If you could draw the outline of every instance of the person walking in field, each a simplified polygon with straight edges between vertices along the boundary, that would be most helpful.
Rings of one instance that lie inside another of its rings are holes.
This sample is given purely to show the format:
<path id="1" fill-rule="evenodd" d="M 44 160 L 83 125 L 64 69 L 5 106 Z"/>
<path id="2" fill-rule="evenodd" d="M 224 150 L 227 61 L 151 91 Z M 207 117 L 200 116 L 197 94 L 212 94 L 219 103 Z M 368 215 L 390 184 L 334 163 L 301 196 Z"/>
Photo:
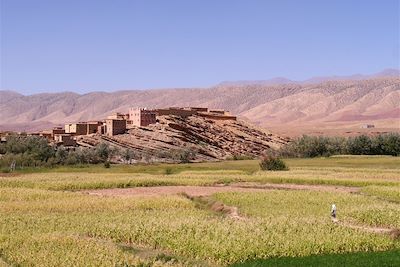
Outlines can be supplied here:
<path id="1" fill-rule="evenodd" d="M 337 216 L 336 211 L 337 213 L 337 209 L 335 204 L 332 204 L 331 209 L 331 217 L 333 221 L 337 221 L 336 216 Z"/>

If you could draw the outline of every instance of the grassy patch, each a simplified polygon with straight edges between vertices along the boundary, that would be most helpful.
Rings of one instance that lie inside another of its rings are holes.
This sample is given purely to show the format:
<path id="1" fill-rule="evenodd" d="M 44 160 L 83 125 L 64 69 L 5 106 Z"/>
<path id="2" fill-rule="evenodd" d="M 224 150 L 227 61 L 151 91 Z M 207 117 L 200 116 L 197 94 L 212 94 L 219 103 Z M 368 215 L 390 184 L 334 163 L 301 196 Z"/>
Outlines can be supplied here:
<path id="1" fill-rule="evenodd" d="M 361 267 L 373 267 L 377 266 L 384 267 L 389 267 L 400 266 L 400 250 L 391 250 L 393 251 L 375 252 L 361 252 L 341 254 L 315 255 L 304 257 L 299 257 L 295 258 L 291 257 L 286 257 L 271 259 L 265 259 L 253 260 L 241 263 L 233 264 L 232 267 L 256 267 L 260 266 L 287 267 L 300 267 L 304 266 L 315 267 L 323 266 L 330 267 L 344 266 Z"/>

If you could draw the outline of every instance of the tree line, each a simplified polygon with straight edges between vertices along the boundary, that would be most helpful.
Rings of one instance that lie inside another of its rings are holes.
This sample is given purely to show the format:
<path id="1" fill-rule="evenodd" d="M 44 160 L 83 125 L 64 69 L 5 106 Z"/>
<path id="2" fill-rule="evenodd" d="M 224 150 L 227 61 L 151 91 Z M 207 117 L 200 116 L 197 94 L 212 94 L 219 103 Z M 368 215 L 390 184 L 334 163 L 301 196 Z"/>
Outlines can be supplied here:
<path id="1" fill-rule="evenodd" d="M 16 169 L 20 169 L 28 167 L 52 167 L 58 165 L 70 165 L 99 164 L 103 163 L 108 167 L 111 160 L 123 163 L 130 163 L 133 161 L 139 161 L 147 163 L 163 159 L 168 159 L 175 162 L 187 163 L 194 159 L 196 155 L 196 151 L 187 149 L 183 149 L 167 151 L 160 151 L 156 152 L 152 155 L 140 153 L 129 148 L 123 149 L 113 146 L 111 146 L 106 143 L 100 143 L 94 147 L 82 147 L 68 148 L 61 146 L 49 145 L 45 138 L 36 136 L 27 136 L 11 135 L 6 137 L 6 142 L 0 144 L 0 167 L 2 172 L 6 172 L 10 170 L 10 166 L 14 165 Z"/>
<path id="2" fill-rule="evenodd" d="M 320 156 L 326 157 L 334 155 L 385 155 L 400 156 L 400 133 L 389 133 L 387 134 L 383 134 L 372 136 L 363 135 L 352 137 L 336 137 L 310 136 L 304 135 L 294 140 L 276 151 L 276 154 L 281 157 L 322 157 Z"/>

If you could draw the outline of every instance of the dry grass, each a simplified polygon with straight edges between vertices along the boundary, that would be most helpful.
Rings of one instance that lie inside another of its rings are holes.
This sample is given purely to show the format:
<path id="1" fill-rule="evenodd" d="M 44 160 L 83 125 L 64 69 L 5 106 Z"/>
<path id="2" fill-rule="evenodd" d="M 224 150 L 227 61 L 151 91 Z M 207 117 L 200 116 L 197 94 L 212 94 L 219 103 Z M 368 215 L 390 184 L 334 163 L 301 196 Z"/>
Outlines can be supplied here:
<path id="1" fill-rule="evenodd" d="M 400 176 L 398 168 L 374 168 L 373 165 L 386 160 L 387 167 L 393 159 L 370 159 L 370 167 L 354 165 L 349 167 L 335 165 L 331 162 L 320 168 L 306 166 L 300 161 L 296 167 L 292 162 L 291 170 L 284 173 L 270 172 L 249 173 L 243 163 L 227 163 L 228 168 L 214 172 L 212 164 L 204 165 L 202 171 L 197 164 L 187 165 L 198 169 L 167 175 L 156 173 L 91 172 L 36 173 L 0 178 L 0 257 L 11 265 L 32 266 L 89 266 L 132 265 L 144 264 L 144 266 L 177 265 L 191 266 L 202 265 L 224 265 L 258 258 L 265 259 L 288 256 L 292 257 L 361 251 L 386 251 L 400 248 L 395 229 L 400 229 L 400 204 L 392 199 L 396 194 Z M 244 193 L 240 187 L 238 192 L 215 192 L 207 197 L 205 207 L 179 194 L 179 189 L 172 194 L 160 195 L 115 196 L 106 197 L 75 192 L 80 189 L 91 189 L 137 187 L 129 190 L 155 190 L 152 186 L 164 186 L 233 184 L 216 188 L 236 188 L 234 183 L 244 183 L 261 187 L 277 183 L 288 188 L 262 190 L 254 188 Z M 362 193 L 343 190 L 328 191 L 311 190 L 302 184 L 332 185 L 359 185 Z M 344 224 L 332 224 L 329 213 L 331 203 L 336 203 L 338 210 L 338 220 Z M 364 231 L 362 227 L 393 229 L 394 238 L 387 234 Z M 229 215 L 233 210 L 245 220 L 238 220 Z M 302 190 L 286 190 L 291 187 L 301 187 Z M 347 227 L 346 224 L 360 226 L 356 228 Z M 322 159 L 315 159 L 317 165 Z"/>

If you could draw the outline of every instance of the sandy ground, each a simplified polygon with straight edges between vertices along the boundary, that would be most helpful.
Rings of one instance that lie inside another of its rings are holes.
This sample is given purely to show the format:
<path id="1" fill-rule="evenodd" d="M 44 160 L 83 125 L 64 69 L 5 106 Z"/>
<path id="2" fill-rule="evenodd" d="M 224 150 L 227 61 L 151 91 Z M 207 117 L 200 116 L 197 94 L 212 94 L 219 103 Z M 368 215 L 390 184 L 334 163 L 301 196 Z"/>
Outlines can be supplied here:
<path id="1" fill-rule="evenodd" d="M 262 192 L 268 190 L 274 190 L 278 189 L 283 190 L 306 190 L 330 192 L 340 192 L 353 193 L 358 192 L 359 188 L 354 187 L 332 186 L 314 185 L 279 184 L 266 184 L 244 183 L 237 183 L 226 186 L 223 185 L 219 186 L 164 186 L 146 187 L 124 188 L 103 189 L 89 190 L 84 190 L 80 192 L 92 195 L 107 196 L 155 196 L 172 195 L 184 193 L 190 196 L 207 196 L 221 192 Z"/>

